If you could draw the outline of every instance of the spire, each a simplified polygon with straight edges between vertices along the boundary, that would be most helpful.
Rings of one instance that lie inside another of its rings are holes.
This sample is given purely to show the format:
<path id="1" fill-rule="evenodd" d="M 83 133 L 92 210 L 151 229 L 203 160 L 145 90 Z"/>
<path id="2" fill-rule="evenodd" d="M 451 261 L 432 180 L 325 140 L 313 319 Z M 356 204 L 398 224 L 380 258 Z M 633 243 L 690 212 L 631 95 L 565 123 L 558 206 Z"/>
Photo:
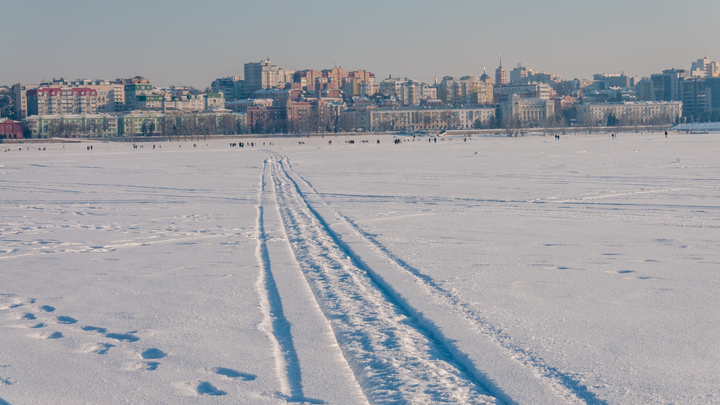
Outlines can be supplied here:
<path id="1" fill-rule="evenodd" d="M 502 57 L 500 53 L 500 66 L 498 67 L 502 68 Z"/>

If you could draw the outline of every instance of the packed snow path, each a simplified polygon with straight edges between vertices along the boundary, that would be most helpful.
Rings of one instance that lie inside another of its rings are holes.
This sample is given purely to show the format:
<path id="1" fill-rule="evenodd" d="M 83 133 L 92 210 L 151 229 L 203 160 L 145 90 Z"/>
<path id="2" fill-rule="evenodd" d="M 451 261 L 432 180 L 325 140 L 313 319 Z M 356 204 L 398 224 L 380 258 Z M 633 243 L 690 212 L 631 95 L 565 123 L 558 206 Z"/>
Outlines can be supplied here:
<path id="1" fill-rule="evenodd" d="M 348 250 L 340 246 L 304 199 L 297 186 L 284 170 L 280 155 L 269 153 L 273 159 L 269 162 L 277 200 L 285 225 L 285 229 L 294 253 L 327 318 L 330 322 L 344 353 L 367 397 L 373 403 L 433 403 L 440 402 L 477 404 L 496 403 L 462 368 L 445 348 L 426 334 L 416 321 L 395 304 L 389 295 L 375 284 L 367 271 L 360 268 L 348 254 Z"/>
<path id="2" fill-rule="evenodd" d="M 463 308 L 452 295 L 443 290 L 396 258 L 391 258 L 382 247 L 325 204 L 309 185 L 293 172 L 286 157 L 268 150 L 276 197 L 293 251 L 325 315 L 330 322 L 345 355 L 370 402 L 375 403 L 397 402 L 422 403 L 448 402 L 465 403 L 600 403 L 569 378 L 547 367 L 539 368 L 530 356 L 501 346 L 493 334 L 498 334 L 481 319 Z"/>

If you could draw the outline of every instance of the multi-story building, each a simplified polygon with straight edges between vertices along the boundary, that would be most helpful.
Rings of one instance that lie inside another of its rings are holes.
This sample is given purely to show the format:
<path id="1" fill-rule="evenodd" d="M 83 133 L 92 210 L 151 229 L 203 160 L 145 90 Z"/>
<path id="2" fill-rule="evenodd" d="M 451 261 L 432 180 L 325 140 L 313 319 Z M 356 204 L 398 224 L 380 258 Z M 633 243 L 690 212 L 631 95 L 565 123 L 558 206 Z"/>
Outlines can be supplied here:
<path id="1" fill-rule="evenodd" d="M 530 68 L 522 66 L 522 64 L 518 63 L 517 67 L 513 69 L 510 73 L 510 83 L 520 83 L 534 72 Z"/>
<path id="2" fill-rule="evenodd" d="M 706 77 L 705 82 L 705 88 L 710 91 L 710 107 L 711 111 L 716 111 L 720 110 L 720 77 Z"/>
<path id="3" fill-rule="evenodd" d="M 379 84 L 379 93 L 385 96 L 396 96 L 401 106 L 406 106 L 419 105 L 424 101 L 437 99 L 437 89 L 426 84 L 411 80 L 390 77 Z"/>
<path id="4" fill-rule="evenodd" d="M 83 88 L 95 90 L 97 93 L 97 113 L 109 113 L 122 111 L 126 108 L 125 99 L 125 84 L 150 84 L 145 78 L 139 76 L 131 79 L 119 79 L 115 81 L 79 79 L 73 80 L 69 80 L 62 78 L 36 84 L 25 84 L 19 83 L 13 86 L 13 95 L 16 107 L 16 119 L 20 119 L 28 116 L 27 91 L 39 88 Z M 132 99 L 130 104 L 135 103 Z M 132 105 L 129 107 L 133 108 L 136 106 Z"/>
<path id="5" fill-rule="evenodd" d="M 656 92 L 655 91 L 655 84 L 650 78 L 644 78 L 636 84 L 636 91 L 637 97 L 639 101 L 655 101 Z"/>
<path id="6" fill-rule="evenodd" d="M 136 97 L 136 110 L 161 110 L 168 107 L 165 103 L 165 96 L 156 94 L 157 95 L 140 95 Z"/>
<path id="7" fill-rule="evenodd" d="M 211 88 L 214 93 L 223 93 L 225 100 L 232 101 L 247 97 L 246 96 L 245 91 L 245 81 L 236 76 L 229 76 L 231 77 L 219 78 L 212 82 Z"/>
<path id="8" fill-rule="evenodd" d="M 711 106 L 712 92 L 710 88 L 706 87 L 706 83 L 705 79 L 699 79 L 695 77 L 680 81 L 680 87 L 682 102 L 682 115 L 688 117 L 698 117 L 711 111 Z"/>
<path id="9" fill-rule="evenodd" d="M 28 114 L 27 91 L 39 87 L 39 84 L 29 84 L 17 83 L 12 86 L 12 92 L 14 101 L 15 111 L 14 118 L 17 120 L 21 120 L 25 118 Z"/>
<path id="10" fill-rule="evenodd" d="M 444 77 L 438 88 L 438 98 L 444 102 L 450 104 L 457 106 L 462 105 L 468 105 L 489 104 L 493 102 L 493 82 L 485 72 L 480 78 L 469 76 L 465 76 L 457 80 L 449 76 Z"/>
<path id="11" fill-rule="evenodd" d="M 32 138 L 63 137 L 88 136 L 103 137 L 118 135 L 118 116 L 107 114 L 60 114 L 58 115 L 34 115 L 26 118 L 24 121 L 29 133 Z"/>
<path id="12" fill-rule="evenodd" d="M 595 103 L 579 104 L 575 106 L 577 114 L 577 121 L 580 125 L 597 126 L 602 126 L 607 124 L 610 116 L 614 117 L 616 121 L 622 125 L 668 124 L 678 120 L 682 116 L 683 103 L 679 101 L 662 102 L 658 101 L 649 101 L 641 102 L 606 103 Z"/>
<path id="13" fill-rule="evenodd" d="M 477 123 L 486 124 L 495 117 L 496 112 L 495 108 L 477 106 L 460 108 L 446 106 L 432 107 L 413 106 L 409 107 L 379 108 L 371 105 L 358 105 L 344 111 L 340 114 L 347 117 L 357 128 L 368 131 L 414 131 L 452 129 L 468 129 L 475 128 Z"/>
<path id="14" fill-rule="evenodd" d="M 650 78 L 654 84 L 655 92 L 655 100 L 660 101 L 677 101 L 681 99 L 680 88 L 679 82 L 687 76 L 687 72 L 682 69 L 669 69 L 664 71 L 660 74 L 652 74 Z"/>
<path id="15" fill-rule="evenodd" d="M 505 85 L 508 83 L 507 78 L 507 74 L 506 70 L 502 67 L 502 61 L 500 56 L 500 64 L 498 68 L 496 69 L 495 74 L 495 85 L 500 86 Z"/>
<path id="16" fill-rule="evenodd" d="M 689 73 L 689 77 L 717 77 L 720 73 L 720 63 L 713 61 L 711 62 L 708 57 L 704 57 L 706 58 L 699 59 L 691 64 L 691 69 Z"/>
<path id="17" fill-rule="evenodd" d="M 125 110 L 132 110 L 139 109 L 138 98 L 141 96 L 148 96 L 152 95 L 152 85 L 149 83 L 134 83 L 130 84 L 124 84 Z"/>
<path id="18" fill-rule="evenodd" d="M 225 101 L 225 109 L 227 109 L 235 112 L 246 113 L 248 108 L 258 106 L 269 107 L 273 105 L 274 101 L 273 99 L 260 99 L 257 98 L 253 99 L 244 99 L 233 101 Z"/>
<path id="19" fill-rule="evenodd" d="M 225 99 L 222 93 L 209 93 L 204 96 L 205 100 L 205 110 L 225 109 Z"/>
<path id="20" fill-rule="evenodd" d="M 605 73 L 603 74 L 594 74 L 593 77 L 594 80 L 597 84 L 597 90 L 606 90 L 612 88 L 612 87 L 627 88 L 633 87 L 634 85 L 632 78 L 624 74 L 609 74 Z"/>
<path id="21" fill-rule="evenodd" d="M 18 139 L 23 138 L 23 125 L 21 121 L 15 121 L 8 118 L 0 118 L 0 139 Z"/>
<path id="22" fill-rule="evenodd" d="M 296 71 L 293 76 L 293 82 L 301 84 L 301 89 L 306 91 L 315 89 L 315 83 L 317 78 L 322 77 L 322 73 L 320 71 L 312 69 Z"/>
<path id="23" fill-rule="evenodd" d="M 509 101 L 512 95 L 518 95 L 522 98 L 537 98 L 547 100 L 551 99 L 554 95 L 551 86 L 545 83 L 530 83 L 528 84 L 510 84 L 503 86 L 496 86 L 493 90 L 495 103 L 501 103 Z"/>
<path id="24" fill-rule="evenodd" d="M 555 115 L 555 102 L 548 99 L 542 98 L 524 98 L 517 94 L 512 94 L 510 99 L 500 104 L 500 117 L 505 122 L 509 122 L 515 120 L 527 125 L 541 125 L 545 123 L 547 119 Z"/>
<path id="25" fill-rule="evenodd" d="M 255 91 L 274 88 L 278 82 L 278 68 L 276 64 L 268 59 L 260 62 L 254 62 L 246 63 L 244 66 L 245 90 L 247 94 L 254 94 Z"/>
<path id="26" fill-rule="evenodd" d="M 97 90 L 84 87 L 65 88 L 55 87 L 41 87 L 27 91 L 28 107 L 28 115 L 80 114 L 97 114 L 98 100 Z"/>

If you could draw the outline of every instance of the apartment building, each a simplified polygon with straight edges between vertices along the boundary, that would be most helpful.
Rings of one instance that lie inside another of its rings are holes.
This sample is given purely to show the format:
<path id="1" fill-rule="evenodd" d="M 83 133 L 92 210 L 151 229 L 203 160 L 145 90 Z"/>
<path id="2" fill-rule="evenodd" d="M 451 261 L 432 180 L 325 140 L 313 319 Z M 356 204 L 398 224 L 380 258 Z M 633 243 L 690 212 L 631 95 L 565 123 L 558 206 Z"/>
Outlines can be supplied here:
<path id="1" fill-rule="evenodd" d="M 228 76 L 230 77 L 220 78 L 212 82 L 211 89 L 214 93 L 222 93 L 225 100 L 232 101 L 247 97 L 246 96 L 245 89 L 245 81 L 236 76 Z"/>
<path id="2" fill-rule="evenodd" d="M 86 136 L 98 136 L 102 137 L 118 135 L 118 116 L 107 114 L 58 114 L 56 115 L 34 115 L 27 117 L 24 121 L 29 133 L 32 138 L 63 137 Z"/>
<path id="3" fill-rule="evenodd" d="M 124 85 L 125 110 L 134 110 L 140 108 L 139 103 L 139 96 L 152 96 L 152 85 L 149 83 L 132 83 Z"/>
<path id="4" fill-rule="evenodd" d="M 658 101 L 636 101 L 634 102 L 610 103 L 595 103 L 579 104 L 575 106 L 577 114 L 577 122 L 583 125 L 606 125 L 608 121 L 608 117 L 611 115 L 624 125 L 638 125 L 660 123 L 671 123 L 677 120 L 682 116 L 683 104 L 681 101 L 672 101 L 668 102 Z"/>
<path id="5" fill-rule="evenodd" d="M 536 98 L 548 100 L 554 97 L 552 88 L 547 83 L 531 83 L 527 84 L 511 84 L 503 86 L 495 86 L 493 90 L 495 103 L 503 103 L 509 101 L 513 95 L 518 95 L 522 98 Z"/>
<path id="6" fill-rule="evenodd" d="M 80 114 L 97 114 L 98 100 L 97 90 L 84 87 L 69 88 L 51 87 L 42 87 L 27 91 L 28 115 Z"/>
<path id="7" fill-rule="evenodd" d="M 28 116 L 28 112 L 27 91 L 30 90 L 35 89 L 41 85 L 39 84 L 29 84 L 17 83 L 12 86 L 12 91 L 14 102 L 15 108 L 15 112 L 14 116 L 15 120 L 21 120 Z"/>
<path id="8" fill-rule="evenodd" d="M 510 78 L 510 83 L 519 83 L 529 76 L 533 74 L 533 70 L 528 67 L 522 66 L 522 64 L 518 63 L 516 68 L 513 69 L 510 73 L 509 80 Z"/>
<path id="9" fill-rule="evenodd" d="M 357 105 L 342 112 L 341 115 L 354 124 L 359 129 L 367 131 L 415 131 L 453 129 L 470 129 L 475 127 L 476 122 L 486 124 L 495 117 L 496 109 L 489 107 L 471 107 L 461 108 L 446 106 L 429 107 L 425 106 L 390 107 L 378 107 L 374 105 Z"/>
<path id="10" fill-rule="evenodd" d="M 268 59 L 263 61 L 246 63 L 244 67 L 245 89 L 247 94 L 254 94 L 255 91 L 273 88 L 277 86 L 279 82 L 278 78 L 280 70 L 275 63 Z"/>

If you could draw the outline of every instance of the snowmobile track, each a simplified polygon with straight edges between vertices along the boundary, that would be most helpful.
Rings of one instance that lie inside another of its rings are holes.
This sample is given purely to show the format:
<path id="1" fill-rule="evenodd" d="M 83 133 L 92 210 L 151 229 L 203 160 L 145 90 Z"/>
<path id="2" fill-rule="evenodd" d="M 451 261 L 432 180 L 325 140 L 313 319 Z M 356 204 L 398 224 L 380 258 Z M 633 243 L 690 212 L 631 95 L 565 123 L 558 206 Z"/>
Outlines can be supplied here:
<path id="1" fill-rule="evenodd" d="M 407 316 L 414 329 L 428 339 L 428 343 L 446 357 L 439 356 L 482 390 L 507 403 L 552 403 L 605 404 L 576 379 L 546 364 L 540 357 L 513 343 L 512 339 L 428 277 L 399 258 L 365 232 L 350 219 L 338 213 L 327 205 L 312 186 L 293 171 L 286 157 L 266 150 L 273 160 L 273 176 L 278 184 L 286 182 L 281 192 L 294 197 L 296 204 L 308 212 L 305 222 L 317 222 L 318 232 L 325 235 L 358 271 L 370 280 L 370 284 L 392 305 L 396 306 L 403 316 Z M 343 336 L 333 321 L 333 327 L 345 354 L 351 364 L 355 361 L 343 340 Z M 331 322 L 325 300 L 334 299 L 317 292 L 317 284 L 312 283 L 317 298 Z M 294 249 L 297 255 L 304 255 L 296 242 Z M 365 389 L 368 382 L 359 380 Z M 290 218 L 285 211 L 282 218 Z"/>

